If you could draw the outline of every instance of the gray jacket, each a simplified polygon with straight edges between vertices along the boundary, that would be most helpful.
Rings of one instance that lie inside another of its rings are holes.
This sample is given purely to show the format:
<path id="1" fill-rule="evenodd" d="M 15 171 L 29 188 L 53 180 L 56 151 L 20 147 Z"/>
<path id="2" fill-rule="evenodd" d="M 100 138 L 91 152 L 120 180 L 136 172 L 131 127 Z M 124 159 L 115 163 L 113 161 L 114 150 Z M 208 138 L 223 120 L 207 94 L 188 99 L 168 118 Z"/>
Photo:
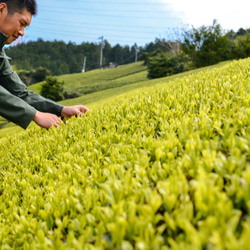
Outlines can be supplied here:
<path id="1" fill-rule="evenodd" d="M 9 62 L 9 57 L 4 53 L 3 47 L 8 37 L 0 32 L 0 115 L 6 119 L 20 126 L 25 129 L 30 123 L 33 119 L 37 110 L 43 112 L 52 113 L 60 117 L 63 106 L 58 104 L 51 100 L 45 98 L 39 95 L 27 90 L 26 86 L 12 69 L 12 68 Z"/>

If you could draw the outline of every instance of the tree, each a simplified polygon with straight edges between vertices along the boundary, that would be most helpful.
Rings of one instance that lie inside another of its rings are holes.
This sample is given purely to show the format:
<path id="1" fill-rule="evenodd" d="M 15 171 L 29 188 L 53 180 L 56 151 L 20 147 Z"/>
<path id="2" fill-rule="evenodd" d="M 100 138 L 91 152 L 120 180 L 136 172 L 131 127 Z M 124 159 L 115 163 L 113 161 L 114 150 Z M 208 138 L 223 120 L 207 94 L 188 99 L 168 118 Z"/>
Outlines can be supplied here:
<path id="1" fill-rule="evenodd" d="M 221 26 L 214 19 L 213 25 L 208 27 L 204 26 L 198 29 L 193 28 L 192 30 L 186 32 L 184 36 L 184 41 L 182 45 L 182 49 L 190 58 L 195 68 L 214 64 L 220 61 L 227 60 L 232 58 L 231 49 L 232 45 L 230 40 L 228 36 L 224 35 Z"/>
<path id="2" fill-rule="evenodd" d="M 45 80 L 47 76 L 51 75 L 51 73 L 47 68 L 41 67 L 39 67 L 33 70 L 24 70 L 26 69 L 17 70 L 17 72 L 22 81 L 27 85 L 27 86 L 35 83 L 40 82 Z"/>
<path id="3" fill-rule="evenodd" d="M 46 83 L 42 85 L 41 94 L 43 96 L 46 98 L 56 101 L 58 101 L 63 100 L 64 88 L 64 81 L 60 82 L 55 78 L 50 76 L 46 78 Z"/>
<path id="4" fill-rule="evenodd" d="M 123 53 L 123 49 L 121 45 L 117 44 L 118 45 L 115 45 L 110 53 L 110 57 L 113 62 L 117 62 L 119 63 L 123 61 L 124 60 Z"/>
<path id="5" fill-rule="evenodd" d="M 234 55 L 234 58 L 238 59 L 241 58 L 245 58 L 250 56 L 250 33 L 247 32 L 245 35 L 241 35 L 237 37 L 236 36 L 235 42 L 235 46 L 233 51 Z"/>
<path id="6" fill-rule="evenodd" d="M 247 32 L 245 29 L 241 28 L 236 32 L 237 37 L 238 36 L 242 36 L 246 34 Z"/>
<path id="7" fill-rule="evenodd" d="M 32 83 L 40 82 L 45 80 L 47 76 L 51 75 L 51 72 L 46 68 L 39 66 L 41 67 L 36 68 L 31 74 L 32 79 Z"/>
<path id="8" fill-rule="evenodd" d="M 180 56 L 174 55 L 162 50 L 159 50 L 157 54 L 154 56 L 149 58 L 148 64 L 148 78 L 157 78 L 171 75 L 179 73 L 184 71 L 184 61 L 182 57 Z"/>

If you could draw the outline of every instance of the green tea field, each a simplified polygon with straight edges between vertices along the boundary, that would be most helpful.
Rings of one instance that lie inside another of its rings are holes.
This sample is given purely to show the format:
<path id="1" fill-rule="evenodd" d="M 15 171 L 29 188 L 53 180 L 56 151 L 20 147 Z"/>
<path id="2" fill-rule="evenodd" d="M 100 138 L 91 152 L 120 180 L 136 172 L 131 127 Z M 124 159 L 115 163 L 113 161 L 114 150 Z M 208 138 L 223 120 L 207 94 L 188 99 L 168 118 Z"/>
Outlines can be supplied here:
<path id="1" fill-rule="evenodd" d="M 93 99 L 88 101 L 93 107 L 84 117 L 75 118 L 65 121 L 65 125 L 47 130 L 32 125 L 27 131 L 6 136 L 0 139 L 0 249 L 119 249 L 126 250 L 209 249 L 249 249 L 250 219 L 250 59 L 230 62 L 220 67 L 212 67 L 191 73 L 187 73 L 171 78 L 164 78 L 151 81 L 141 80 L 140 85 L 134 84 L 120 86 L 114 90 L 118 92 L 111 99 L 110 88 L 92 94 Z M 88 95 L 67 101 L 72 104 L 76 101 L 84 100 Z"/>
<path id="2" fill-rule="evenodd" d="M 147 77 L 147 70 L 143 62 L 139 62 L 126 65 L 123 65 L 116 68 L 107 70 L 99 69 L 83 73 L 64 75 L 56 77 L 59 81 L 65 81 L 65 90 L 69 93 L 75 93 L 81 97 L 61 101 L 60 103 L 64 105 L 71 105 L 82 104 L 87 106 L 92 109 L 101 105 L 106 102 L 111 98 L 115 96 L 120 95 L 135 89 L 153 86 L 161 82 L 165 82 L 190 74 L 190 72 L 186 72 L 176 75 L 159 79 L 153 79 L 149 80 Z M 0 138 L 5 136 L 22 131 L 24 130 L 12 123 L 9 123 L 4 119 L 0 117 Z M 28 89 L 36 93 L 40 94 L 41 86 L 44 82 L 39 83 L 28 86 Z M 229 62 L 223 62 L 213 66 L 205 67 L 210 69 L 216 67 L 220 67 Z M 205 68 L 194 70 L 191 73 L 196 73 Z"/>

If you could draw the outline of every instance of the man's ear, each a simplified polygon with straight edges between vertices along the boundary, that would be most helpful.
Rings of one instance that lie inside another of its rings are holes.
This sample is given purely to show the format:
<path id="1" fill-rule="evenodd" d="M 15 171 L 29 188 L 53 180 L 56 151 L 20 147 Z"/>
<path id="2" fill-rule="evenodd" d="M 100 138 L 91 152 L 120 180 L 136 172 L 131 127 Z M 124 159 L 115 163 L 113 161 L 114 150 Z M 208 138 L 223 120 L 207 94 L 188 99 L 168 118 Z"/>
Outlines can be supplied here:
<path id="1" fill-rule="evenodd" d="M 7 11 L 7 7 L 6 3 L 0 3 L 0 15 L 1 15 L 5 12 L 3 11 Z"/>

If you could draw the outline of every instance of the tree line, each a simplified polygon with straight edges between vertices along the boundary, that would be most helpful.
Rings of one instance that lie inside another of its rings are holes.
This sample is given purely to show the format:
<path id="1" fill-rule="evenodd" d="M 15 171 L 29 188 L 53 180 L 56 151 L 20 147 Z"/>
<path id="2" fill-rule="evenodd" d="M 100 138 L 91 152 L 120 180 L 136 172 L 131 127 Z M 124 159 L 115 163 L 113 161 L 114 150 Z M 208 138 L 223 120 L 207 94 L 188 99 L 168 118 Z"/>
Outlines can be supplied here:
<path id="1" fill-rule="evenodd" d="M 250 57 L 250 29 L 246 30 L 242 28 L 235 32 L 233 30 L 225 32 L 215 19 L 211 26 L 203 26 L 199 28 L 193 28 L 184 30 L 171 39 L 160 39 L 156 38 L 154 42 L 147 44 L 143 47 L 131 46 L 122 46 L 118 44 L 112 47 L 105 39 L 105 46 L 103 50 L 102 65 L 106 65 L 112 62 L 120 65 L 130 63 L 135 61 L 136 49 L 138 52 L 138 60 L 143 60 L 148 67 L 148 77 L 151 78 L 161 77 L 217 63 L 221 61 Z M 15 66 L 18 73 L 27 85 L 44 80 L 49 75 L 55 75 L 78 73 L 82 71 L 84 57 L 87 57 L 85 71 L 100 68 L 100 44 L 94 43 L 83 43 L 79 45 L 70 42 L 66 44 L 65 42 L 56 40 L 52 42 L 39 39 L 36 41 L 31 41 L 25 44 L 20 44 L 16 46 L 7 48 L 6 54 L 12 58 L 11 64 Z"/>
<path id="2" fill-rule="evenodd" d="M 193 28 L 188 30 L 184 30 L 181 35 L 176 40 L 172 41 L 161 40 L 161 48 L 156 48 L 152 53 L 144 53 L 144 60 L 148 67 L 148 78 L 155 78 L 162 77 L 186 71 L 193 69 L 215 64 L 222 61 L 245 58 L 250 57 L 250 29 L 244 30 L 246 29 L 240 28 L 236 33 L 232 30 L 225 32 L 215 19 L 211 26 L 203 26 L 199 28 Z"/>
<path id="3" fill-rule="evenodd" d="M 66 44 L 65 42 L 56 40 L 52 42 L 50 41 L 43 41 L 41 38 L 36 41 L 31 41 L 27 43 L 23 43 L 6 49 L 7 55 L 12 58 L 11 65 L 15 65 L 16 69 L 27 85 L 31 84 L 40 80 L 43 75 L 57 75 L 77 73 L 82 72 L 84 59 L 86 56 L 86 64 L 85 71 L 87 71 L 100 68 L 100 54 L 101 52 L 100 45 L 96 43 L 83 43 L 79 45 L 70 42 Z M 133 47 L 126 46 L 122 46 L 118 44 L 112 47 L 105 39 L 105 46 L 103 50 L 102 64 L 103 66 L 109 64 L 110 62 L 117 63 L 120 65 L 130 63 L 135 61 L 136 43 Z"/>

